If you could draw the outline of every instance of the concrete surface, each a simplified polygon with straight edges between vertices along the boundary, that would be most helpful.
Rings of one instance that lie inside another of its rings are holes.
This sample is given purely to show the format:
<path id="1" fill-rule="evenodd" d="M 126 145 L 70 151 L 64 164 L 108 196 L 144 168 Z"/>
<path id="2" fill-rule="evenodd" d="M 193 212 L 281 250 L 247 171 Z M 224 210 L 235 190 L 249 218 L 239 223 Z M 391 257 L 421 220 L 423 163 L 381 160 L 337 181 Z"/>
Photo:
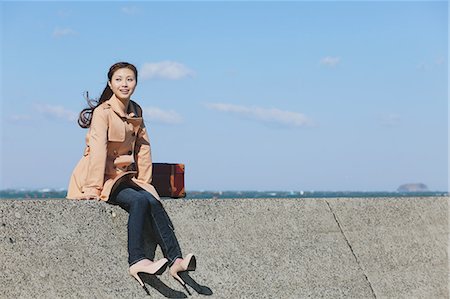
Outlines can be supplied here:
<path id="1" fill-rule="evenodd" d="M 184 253 L 195 252 L 198 263 L 197 270 L 186 277 L 193 288 L 214 293 L 208 298 L 448 298 L 448 218 L 449 206 L 447 197 L 426 197 L 421 198 L 269 199 L 179 200 L 165 200 L 164 204 L 174 224 L 179 241 Z M 118 207 L 101 202 L 60 200 L 3 200 L 0 205 L 0 298 L 186 298 L 187 294 L 179 284 L 165 273 L 160 276 L 144 276 L 149 293 L 148 295 L 127 272 L 126 230 L 127 213 Z M 150 257 L 162 258 L 160 249 L 149 238 L 146 243 Z M 206 297 L 198 294 L 189 286 L 194 298 Z"/>

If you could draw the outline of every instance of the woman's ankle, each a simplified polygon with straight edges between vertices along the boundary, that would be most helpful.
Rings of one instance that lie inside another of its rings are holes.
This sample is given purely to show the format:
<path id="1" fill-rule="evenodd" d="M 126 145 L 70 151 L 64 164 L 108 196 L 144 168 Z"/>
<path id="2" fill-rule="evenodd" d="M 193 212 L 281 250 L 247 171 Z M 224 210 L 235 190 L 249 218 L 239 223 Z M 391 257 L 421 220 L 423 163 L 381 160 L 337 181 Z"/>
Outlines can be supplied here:
<path id="1" fill-rule="evenodd" d="M 183 259 L 182 258 L 179 258 L 175 259 L 175 260 L 172 265 L 175 265 L 183 261 Z"/>
<path id="2" fill-rule="evenodd" d="M 140 259 L 131 264 L 130 266 L 137 265 L 144 265 L 153 263 L 154 262 L 146 258 L 141 258 L 143 259 Z"/>

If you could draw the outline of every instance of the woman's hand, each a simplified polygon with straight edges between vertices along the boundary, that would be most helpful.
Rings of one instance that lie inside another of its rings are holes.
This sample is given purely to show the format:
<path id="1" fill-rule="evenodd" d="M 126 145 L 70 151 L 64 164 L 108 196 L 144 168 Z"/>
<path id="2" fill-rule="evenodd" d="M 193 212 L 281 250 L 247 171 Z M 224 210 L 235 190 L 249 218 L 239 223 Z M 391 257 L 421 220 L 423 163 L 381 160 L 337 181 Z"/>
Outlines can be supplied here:
<path id="1" fill-rule="evenodd" d="M 85 196 L 78 198 L 81 200 L 100 200 L 100 196 L 95 194 L 91 194 L 87 195 L 83 195 Z"/>
<path id="2" fill-rule="evenodd" d="M 87 188 L 85 188 L 83 194 L 79 199 L 82 200 L 100 200 L 101 191 L 99 189 L 91 187 Z"/>

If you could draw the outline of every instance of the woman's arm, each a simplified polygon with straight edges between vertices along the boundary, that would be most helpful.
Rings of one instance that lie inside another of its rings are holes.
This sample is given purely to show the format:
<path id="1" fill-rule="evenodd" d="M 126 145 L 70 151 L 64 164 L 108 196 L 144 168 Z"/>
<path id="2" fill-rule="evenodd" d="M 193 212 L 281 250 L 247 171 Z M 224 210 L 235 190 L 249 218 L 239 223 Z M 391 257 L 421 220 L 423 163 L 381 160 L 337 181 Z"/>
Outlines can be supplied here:
<path id="1" fill-rule="evenodd" d="M 104 176 L 107 154 L 107 145 L 108 117 L 103 107 L 97 107 L 93 112 L 88 143 L 89 149 L 89 161 L 87 171 L 86 183 L 82 190 L 86 197 L 86 199 L 95 198 L 99 198 L 104 182 Z"/>
<path id="2" fill-rule="evenodd" d="M 135 146 L 137 172 L 136 178 L 140 181 L 151 184 L 152 178 L 152 165 L 151 148 L 149 138 L 144 123 L 142 123 L 137 135 Z"/>

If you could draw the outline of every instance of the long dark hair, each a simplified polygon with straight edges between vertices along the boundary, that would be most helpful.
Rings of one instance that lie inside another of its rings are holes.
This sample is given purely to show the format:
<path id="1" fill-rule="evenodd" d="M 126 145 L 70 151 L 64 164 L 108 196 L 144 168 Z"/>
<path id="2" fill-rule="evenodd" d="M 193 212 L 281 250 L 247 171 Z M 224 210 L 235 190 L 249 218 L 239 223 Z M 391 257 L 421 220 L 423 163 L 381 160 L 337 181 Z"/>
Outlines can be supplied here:
<path id="1" fill-rule="evenodd" d="M 79 115 L 78 124 L 83 128 L 88 128 L 90 127 L 93 111 L 101 104 L 112 97 L 113 93 L 111 89 L 107 83 L 99 99 L 98 100 L 90 99 L 89 97 L 89 93 L 85 92 L 84 96 L 86 100 L 89 107 L 85 108 L 81 111 Z M 133 71 L 137 82 L 138 72 L 135 66 L 127 62 L 118 62 L 111 66 L 108 73 L 108 82 L 110 82 L 114 73 L 119 69 L 123 68 L 127 68 Z"/>

